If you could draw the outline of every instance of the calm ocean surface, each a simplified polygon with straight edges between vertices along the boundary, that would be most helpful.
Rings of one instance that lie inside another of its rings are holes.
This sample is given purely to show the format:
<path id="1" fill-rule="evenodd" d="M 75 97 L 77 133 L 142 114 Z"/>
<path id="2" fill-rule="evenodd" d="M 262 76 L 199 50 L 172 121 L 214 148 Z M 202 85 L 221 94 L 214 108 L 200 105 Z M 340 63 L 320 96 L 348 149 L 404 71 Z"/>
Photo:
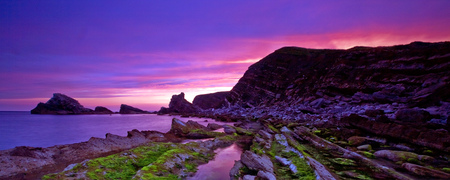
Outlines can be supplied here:
<path id="1" fill-rule="evenodd" d="M 126 136 L 128 131 L 135 129 L 141 130 L 154 130 L 162 132 L 166 132 L 170 130 L 171 122 L 172 118 L 177 118 L 185 122 L 188 120 L 194 120 L 206 126 L 208 123 L 213 122 L 220 124 L 226 124 L 222 122 L 217 122 L 211 119 L 203 118 L 184 118 L 177 116 L 168 116 L 166 115 L 160 116 L 153 114 L 121 115 L 122 114 L 104 115 L 38 115 L 32 114 L 28 111 L 17 111 L 13 112 L 7 111 L 0 111 L 0 150 L 10 149 L 19 146 L 46 147 L 56 145 L 77 143 L 79 142 L 88 141 L 90 137 L 97 137 L 104 138 L 106 133 L 110 133 L 123 136 Z M 208 120 L 208 122 L 203 121 Z"/>

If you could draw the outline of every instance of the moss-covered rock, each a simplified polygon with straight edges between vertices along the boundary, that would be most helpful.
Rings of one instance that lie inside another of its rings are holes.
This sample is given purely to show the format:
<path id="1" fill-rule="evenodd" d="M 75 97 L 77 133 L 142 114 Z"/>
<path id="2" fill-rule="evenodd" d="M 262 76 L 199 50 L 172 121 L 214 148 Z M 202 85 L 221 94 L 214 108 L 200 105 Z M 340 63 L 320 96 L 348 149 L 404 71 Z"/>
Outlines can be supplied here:
<path id="1" fill-rule="evenodd" d="M 356 166 L 356 162 L 354 160 L 343 158 L 333 158 L 335 159 L 330 159 L 330 161 L 336 164 L 348 166 Z"/>
<path id="2" fill-rule="evenodd" d="M 414 159 L 418 160 L 418 154 L 410 152 L 403 151 L 385 150 L 379 150 L 381 151 L 377 151 L 374 153 L 375 157 L 388 159 L 394 162 L 401 161 L 406 161 L 409 159 L 411 162 L 413 158 Z"/>

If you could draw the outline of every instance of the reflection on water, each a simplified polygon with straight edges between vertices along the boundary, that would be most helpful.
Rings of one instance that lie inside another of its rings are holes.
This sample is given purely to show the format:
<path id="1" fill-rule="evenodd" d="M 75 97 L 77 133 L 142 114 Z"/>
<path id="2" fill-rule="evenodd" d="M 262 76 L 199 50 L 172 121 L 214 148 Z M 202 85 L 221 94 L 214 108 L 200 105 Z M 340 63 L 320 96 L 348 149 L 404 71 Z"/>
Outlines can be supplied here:
<path id="1" fill-rule="evenodd" d="M 187 178 L 193 180 L 226 180 L 230 179 L 229 172 L 234 165 L 235 160 L 239 160 L 242 153 L 242 149 L 235 144 L 230 146 L 225 148 L 220 148 L 214 151 L 218 154 L 216 154 L 214 159 L 205 164 L 198 166 L 198 170 L 194 177 Z"/>

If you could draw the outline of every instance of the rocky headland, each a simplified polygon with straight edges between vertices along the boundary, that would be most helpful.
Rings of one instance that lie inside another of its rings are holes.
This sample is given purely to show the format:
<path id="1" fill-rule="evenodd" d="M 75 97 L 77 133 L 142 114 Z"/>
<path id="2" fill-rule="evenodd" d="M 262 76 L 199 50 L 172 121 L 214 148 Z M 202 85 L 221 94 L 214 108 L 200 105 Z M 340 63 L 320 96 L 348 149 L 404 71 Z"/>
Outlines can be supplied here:
<path id="1" fill-rule="evenodd" d="M 172 96 L 169 108 L 161 108 L 158 114 L 178 114 L 189 116 L 209 117 L 223 121 L 235 121 L 234 126 L 223 125 L 224 133 L 210 131 L 219 127 L 213 124 L 204 127 L 193 122 L 172 121 L 172 129 L 167 133 L 131 131 L 127 137 L 107 135 L 105 139 L 94 138 L 84 143 L 46 148 L 19 147 L 1 152 L 2 164 L 2 178 L 27 178 L 29 161 L 35 163 L 34 167 L 56 167 L 45 164 L 67 159 L 60 167 L 75 163 L 64 170 L 58 169 L 59 173 L 46 175 L 43 179 L 98 179 L 104 177 L 119 179 L 152 179 L 156 178 L 181 179 L 190 177 L 196 170 L 197 166 L 210 160 L 215 154 L 211 151 L 220 145 L 240 144 L 244 151 L 229 173 L 231 179 L 448 179 L 450 175 L 450 127 L 449 123 L 450 109 L 450 42 L 428 43 L 414 42 L 410 44 L 387 47 L 356 47 L 346 50 L 311 49 L 295 47 L 285 47 L 275 51 L 251 66 L 231 91 L 198 96 L 193 104 L 184 99 L 184 93 Z M 184 138 L 196 139 L 213 138 L 204 142 L 195 142 L 186 146 L 178 144 L 157 144 L 161 142 L 177 142 Z M 13 166 L 20 170 L 8 171 Z M 78 152 L 86 150 L 88 155 Z M 15 163 L 3 165 L 11 160 Z M 89 156 L 91 151 L 96 154 Z M 83 161 L 87 158 L 97 158 Z"/>
<path id="2" fill-rule="evenodd" d="M 275 51 L 250 67 L 236 85 L 225 96 L 213 94 L 201 95 L 203 102 L 213 101 L 218 103 L 208 106 L 196 106 L 201 109 L 195 114 L 225 121 L 236 121 L 238 127 L 242 126 L 246 129 L 255 129 L 246 125 L 251 122 L 259 122 L 264 129 L 271 134 L 272 138 L 255 137 L 252 152 L 269 157 L 274 165 L 286 165 L 285 160 L 295 162 L 292 152 L 307 161 L 310 167 L 316 172 L 323 170 L 328 171 L 320 177 L 327 179 L 365 178 L 384 179 L 421 179 L 425 178 L 444 179 L 449 178 L 450 128 L 449 121 L 450 109 L 450 42 L 433 43 L 414 42 L 410 44 L 387 47 L 356 47 L 346 50 L 309 49 L 294 47 L 285 47 Z M 246 167 L 251 170 L 232 175 L 238 178 L 260 177 L 264 179 L 270 176 L 283 179 L 285 173 L 266 169 Z M 270 154 L 275 141 L 283 145 L 278 151 L 291 153 L 277 157 Z M 285 169 L 291 172 L 288 179 L 300 177 L 293 170 Z M 339 168 L 348 161 L 352 163 L 344 168 Z M 273 141 L 273 135 L 279 139 Z M 239 167 L 244 163 L 236 163 Z"/>

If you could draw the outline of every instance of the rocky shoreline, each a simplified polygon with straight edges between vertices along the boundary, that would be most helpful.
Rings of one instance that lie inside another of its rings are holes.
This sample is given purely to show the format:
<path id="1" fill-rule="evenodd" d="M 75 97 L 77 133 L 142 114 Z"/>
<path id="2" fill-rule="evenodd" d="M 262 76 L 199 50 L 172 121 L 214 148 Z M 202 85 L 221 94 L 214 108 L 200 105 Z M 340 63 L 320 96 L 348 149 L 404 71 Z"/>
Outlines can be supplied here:
<path id="1" fill-rule="evenodd" d="M 183 122 L 174 118 L 172 121 L 171 129 L 168 133 L 163 133 L 156 131 L 141 131 L 135 130 L 129 131 L 126 137 L 106 133 L 105 138 L 99 138 L 93 137 L 86 142 L 64 145 L 58 145 L 46 148 L 32 147 L 22 146 L 7 150 L 0 151 L 0 179 L 37 179 L 46 174 L 61 171 L 66 167 L 74 163 L 78 163 L 89 159 L 102 157 L 118 153 L 141 146 L 150 146 L 147 144 L 162 142 L 169 143 L 179 143 L 186 139 L 195 139 L 210 138 L 223 135 L 225 133 L 211 132 L 223 126 L 211 123 L 206 127 L 194 121 Z M 214 148 L 222 147 L 224 145 L 231 145 L 227 142 L 215 142 Z"/>
<path id="2" fill-rule="evenodd" d="M 167 133 L 130 131 L 128 138 L 109 135 L 104 139 L 97 139 L 71 146 L 56 146 L 49 149 L 20 147 L 2 152 L 2 164 L 13 158 L 18 159 L 1 170 L 30 162 L 34 159 L 42 165 L 55 162 L 55 159 L 68 159 L 64 167 L 69 165 L 69 160 L 80 162 L 86 157 L 76 153 L 92 147 L 99 157 L 119 152 L 126 152 L 107 156 L 108 162 L 116 162 L 121 159 L 128 162 L 141 160 L 141 150 L 155 146 L 165 150 L 154 160 L 145 160 L 146 164 L 130 165 L 136 168 L 128 174 L 126 179 L 164 178 L 173 179 L 189 177 L 196 171 L 195 167 L 210 160 L 213 155 L 214 144 L 228 144 L 236 142 L 245 150 L 230 172 L 230 179 L 448 179 L 450 175 L 450 70 L 450 42 L 431 43 L 415 42 L 410 44 L 387 47 L 356 47 L 346 50 L 325 50 L 285 47 L 278 50 L 251 66 L 231 91 L 197 96 L 193 103 L 186 101 L 183 94 L 173 95 L 168 108 L 162 108 L 157 114 L 175 114 L 187 116 L 209 117 L 220 121 L 235 122 L 234 126 L 223 126 L 225 133 L 211 132 L 218 125 L 200 126 L 192 122 L 181 122 L 173 120 L 172 129 Z M 119 169 L 109 168 L 96 162 L 101 160 L 92 159 L 92 167 L 87 161 L 60 173 L 44 176 L 50 179 L 70 179 L 74 177 L 93 179 L 101 173 L 124 173 Z M 161 144 L 156 142 L 179 142 L 179 138 L 215 138 L 201 143 L 193 143 L 188 146 Z M 18 173 L 5 173 L 8 177 L 25 178 L 23 170 Z M 109 146 L 100 148 L 95 143 Z"/>

